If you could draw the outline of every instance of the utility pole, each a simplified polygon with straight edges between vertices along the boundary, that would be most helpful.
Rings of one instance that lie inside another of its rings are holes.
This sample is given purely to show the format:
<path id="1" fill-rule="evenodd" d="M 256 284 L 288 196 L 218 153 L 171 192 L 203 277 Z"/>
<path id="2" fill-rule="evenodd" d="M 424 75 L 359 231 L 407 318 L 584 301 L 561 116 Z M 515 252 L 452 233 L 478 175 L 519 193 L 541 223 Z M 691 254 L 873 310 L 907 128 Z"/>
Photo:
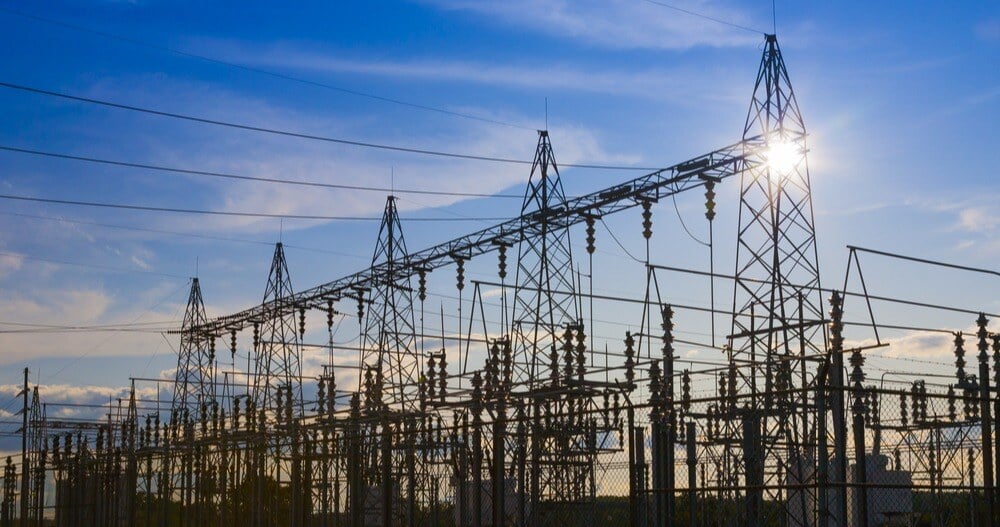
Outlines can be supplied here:
<path id="1" fill-rule="evenodd" d="M 21 441 L 21 467 L 22 473 L 20 499 L 20 517 L 19 524 L 23 527 L 27 526 L 28 508 L 29 478 L 30 468 L 28 465 L 28 449 L 27 447 L 29 407 L 29 389 L 28 385 L 29 379 L 29 370 L 26 366 L 23 371 L 23 384 L 22 395 L 23 399 L 22 418 Z"/>

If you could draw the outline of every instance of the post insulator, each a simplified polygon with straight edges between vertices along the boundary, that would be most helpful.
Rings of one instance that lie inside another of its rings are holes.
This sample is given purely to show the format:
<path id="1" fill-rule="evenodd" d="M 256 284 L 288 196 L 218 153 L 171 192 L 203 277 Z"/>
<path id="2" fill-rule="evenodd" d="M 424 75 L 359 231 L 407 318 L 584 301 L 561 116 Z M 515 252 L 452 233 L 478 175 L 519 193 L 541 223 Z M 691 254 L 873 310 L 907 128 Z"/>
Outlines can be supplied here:
<path id="1" fill-rule="evenodd" d="M 705 215 L 709 222 L 713 221 L 716 215 L 715 210 L 715 203 L 714 199 L 716 195 L 714 191 L 715 182 L 711 180 L 706 180 L 705 185 L 705 204 L 706 210 Z"/>
<path id="2" fill-rule="evenodd" d="M 253 347 L 254 351 L 258 350 L 260 342 L 260 328 L 259 323 L 255 322 L 253 325 Z"/>
<path id="3" fill-rule="evenodd" d="M 635 376 L 634 368 L 635 364 L 634 357 L 634 339 L 630 331 L 627 331 L 624 342 L 626 346 L 625 351 L 626 360 L 625 363 L 625 377 L 630 389 L 631 389 Z"/>
<path id="4" fill-rule="evenodd" d="M 643 228 L 643 237 L 648 240 L 651 236 L 652 232 L 651 229 L 652 225 L 651 218 L 651 201 L 647 200 L 643 200 L 641 205 L 643 210 L 642 215 L 643 220 L 642 224 Z"/>
<path id="5" fill-rule="evenodd" d="M 363 320 L 365 311 L 364 308 L 364 291 L 360 289 L 356 291 L 358 292 L 357 302 L 357 315 L 360 323 Z"/>
<path id="6" fill-rule="evenodd" d="M 964 339 L 961 332 L 957 332 L 954 339 L 955 349 L 954 353 L 956 357 L 956 373 L 958 381 L 960 384 L 965 382 L 966 378 L 964 367 L 966 363 L 964 359 L 965 350 L 964 349 Z"/>

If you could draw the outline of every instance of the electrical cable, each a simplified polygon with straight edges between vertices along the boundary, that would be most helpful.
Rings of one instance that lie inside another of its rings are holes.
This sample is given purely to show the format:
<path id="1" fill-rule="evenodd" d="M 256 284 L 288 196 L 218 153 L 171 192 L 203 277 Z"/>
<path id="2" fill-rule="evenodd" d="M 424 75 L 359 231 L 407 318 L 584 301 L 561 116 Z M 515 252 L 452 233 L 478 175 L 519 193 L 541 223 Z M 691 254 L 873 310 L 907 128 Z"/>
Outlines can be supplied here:
<path id="1" fill-rule="evenodd" d="M 9 216 L 93 226 L 134 231 L 210 240 L 260 245 L 273 246 L 274 242 L 266 241 L 188 233 L 175 231 L 105 223 L 71 219 L 67 218 L 0 211 L 0 214 Z M 371 257 L 362 255 L 283 243 L 283 247 L 300 250 L 368 260 Z"/>
<path id="2" fill-rule="evenodd" d="M 134 210 L 141 211 L 228 216 L 266 218 L 336 221 L 381 221 L 382 217 L 340 216 L 311 215 L 301 214 L 258 213 L 235 211 L 223 211 L 149 206 L 117 203 L 95 202 L 75 200 L 68 200 L 0 194 L 0 199 L 92 207 Z M 504 221 L 510 219 L 501 217 L 483 217 L 477 218 L 444 217 L 440 218 L 398 218 L 402 221 L 436 222 L 469 221 Z"/>
<path id="3" fill-rule="evenodd" d="M 651 4 L 663 7 L 720 24 L 743 30 L 757 34 L 766 34 L 766 32 L 737 24 L 724 20 L 683 8 L 660 1 L 654 0 L 643 0 Z"/>
<path id="4" fill-rule="evenodd" d="M 199 123 L 268 134 L 360 147 L 414 154 L 471 160 L 526 165 L 532 165 L 533 161 L 518 159 L 448 152 L 359 141 L 288 131 L 218 120 L 118 103 L 110 101 L 80 96 L 0 81 L 0 87 L 31 93 L 142 113 Z M 655 171 L 659 168 L 589 164 L 562 164 L 563 167 L 610 170 L 628 170 Z"/>
<path id="5" fill-rule="evenodd" d="M 134 269 L 120 268 L 91 264 L 81 263 L 37 257 L 18 253 L 0 252 L 0 256 L 5 256 L 49 263 L 87 268 L 117 272 L 147 274 L 179 279 L 186 279 L 189 277 L 142 269 Z"/>
<path id="6" fill-rule="evenodd" d="M 676 193 L 672 193 L 671 197 L 676 214 L 683 229 L 688 235 L 691 239 L 700 244 L 709 248 L 710 244 L 703 241 L 693 235 L 686 225 L 682 216 L 680 213 L 676 200 Z"/>
<path id="7" fill-rule="evenodd" d="M 606 223 L 603 218 L 598 218 L 601 223 L 610 235 L 615 242 L 622 250 L 627 256 L 638 263 L 646 265 L 647 262 L 636 257 L 632 253 L 627 250 L 614 233 Z"/>
<path id="8" fill-rule="evenodd" d="M 440 191 L 413 189 L 404 189 L 340 184 L 250 176 L 216 172 L 163 166 L 144 163 L 139 163 L 105 159 L 29 149 L 0 145 L 0 150 L 10 152 L 92 163 L 172 173 L 249 181 L 346 190 L 384 192 L 393 194 L 398 193 L 461 197 L 506 198 L 520 199 L 524 196 L 510 194 L 495 194 Z"/>
<path id="9" fill-rule="evenodd" d="M 210 57 L 115 34 L 97 30 L 78 25 L 39 16 L 11 9 L 0 7 L 0 12 L 95 35 L 102 37 L 173 54 L 254 73 L 348 94 L 422 110 L 503 126 L 534 131 L 534 128 L 499 120 L 422 104 L 410 102 L 337 86 L 307 79 Z"/>

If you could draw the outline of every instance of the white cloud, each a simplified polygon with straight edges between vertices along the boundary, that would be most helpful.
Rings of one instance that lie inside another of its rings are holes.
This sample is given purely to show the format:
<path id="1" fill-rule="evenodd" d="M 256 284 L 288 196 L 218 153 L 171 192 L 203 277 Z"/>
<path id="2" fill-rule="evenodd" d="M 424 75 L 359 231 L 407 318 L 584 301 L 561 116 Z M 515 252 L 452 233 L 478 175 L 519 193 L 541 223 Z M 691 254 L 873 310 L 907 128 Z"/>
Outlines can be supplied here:
<path id="1" fill-rule="evenodd" d="M 456 82 L 508 87 L 522 90 L 571 91 L 633 96 L 658 100 L 682 101 L 693 96 L 723 98 L 728 97 L 728 92 L 720 91 L 717 83 L 707 82 L 692 83 L 692 79 L 705 79 L 704 70 L 697 77 L 694 72 L 673 67 L 650 69 L 601 68 L 592 66 L 585 69 L 559 64 L 501 64 L 440 59 L 385 60 L 353 60 L 287 46 L 279 46 L 268 49 L 228 51 L 231 60 L 271 68 L 289 68 L 294 70 L 327 73 L 345 73 L 436 82 Z M 527 122 L 523 119 L 514 122 Z"/>
<path id="2" fill-rule="evenodd" d="M 961 228 L 967 231 L 975 233 L 991 233 L 997 230 L 1000 225 L 1000 212 L 995 207 L 981 206 L 964 209 L 959 212 L 959 224 Z"/>
<path id="3" fill-rule="evenodd" d="M 195 166 L 202 169 L 258 177 L 319 181 L 336 184 L 356 184 L 391 187 L 390 173 L 395 170 L 394 184 L 398 188 L 427 189 L 468 193 L 494 193 L 527 180 L 528 166 L 458 160 L 449 158 L 401 156 L 381 151 L 346 148 L 327 144 L 303 142 L 275 142 L 269 136 L 244 134 L 238 138 L 240 155 L 234 157 L 232 145 L 218 149 L 200 142 L 187 151 L 153 152 L 157 162 L 175 166 Z M 360 216 L 378 217 L 383 211 L 385 196 L 378 193 L 312 188 L 290 185 L 197 178 L 198 183 L 209 190 L 211 209 L 230 212 L 255 212 L 280 215 Z M 425 134 L 419 143 L 406 146 L 507 158 L 530 159 L 537 139 L 533 132 L 493 126 L 482 123 L 462 123 L 456 129 L 435 134 Z M 212 106 L 216 110 L 229 106 L 241 106 L 240 115 L 247 114 L 247 107 L 262 107 L 253 114 L 273 116 L 258 125 L 293 130 L 346 129 L 351 123 L 333 122 L 292 111 L 274 108 L 263 102 L 205 88 L 175 87 L 171 93 L 193 89 L 199 93 L 198 105 Z M 308 227 L 325 221 L 263 219 L 259 217 L 189 216 L 157 218 L 160 227 L 189 232 L 272 232 Z M 590 129 L 570 123 L 553 132 L 552 139 L 559 163 L 591 162 L 627 164 L 641 161 L 634 155 L 608 153 L 598 136 Z M 424 209 L 446 206 L 465 199 L 460 197 L 403 194 L 397 206 L 403 215 Z M 340 135 L 366 140 L 362 133 L 346 130 Z M 513 215 L 518 211 L 513 207 L 508 211 L 490 216 Z M 393 138 L 366 138 L 378 142 L 394 142 Z M 403 168 L 394 164 L 403 160 Z"/>

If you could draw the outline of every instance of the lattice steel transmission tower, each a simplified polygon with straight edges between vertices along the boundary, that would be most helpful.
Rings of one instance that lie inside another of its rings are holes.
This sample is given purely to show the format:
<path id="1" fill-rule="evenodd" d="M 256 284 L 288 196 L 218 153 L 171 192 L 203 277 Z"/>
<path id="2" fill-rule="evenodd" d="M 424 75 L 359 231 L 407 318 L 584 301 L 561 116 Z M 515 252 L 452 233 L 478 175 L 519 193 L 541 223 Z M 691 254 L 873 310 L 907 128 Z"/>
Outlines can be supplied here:
<path id="1" fill-rule="evenodd" d="M 574 278 L 569 224 L 553 220 L 552 212 L 566 207 L 566 198 L 548 132 L 539 130 L 539 138 L 525 195 L 520 214 L 537 217 L 536 237 L 522 241 L 519 247 L 511 321 L 515 358 L 515 382 L 527 382 L 530 386 L 539 378 L 547 363 L 545 358 L 559 346 L 558 337 L 566 324 L 576 324 L 581 320 Z"/>
<path id="2" fill-rule="evenodd" d="M 386 203 L 378 237 L 372 260 L 372 266 L 384 265 L 386 273 L 372 282 L 364 324 L 362 360 L 366 368 L 370 368 L 380 396 L 385 404 L 394 403 L 405 409 L 417 403 L 417 391 L 421 368 L 421 362 L 415 348 L 415 332 L 410 265 L 402 228 L 398 215 L 394 196 L 388 196 Z M 393 393 L 385 393 L 383 389 L 390 389 Z"/>
<path id="3" fill-rule="evenodd" d="M 277 314 L 266 318 L 254 327 L 255 335 L 253 381 L 252 398 L 258 410 L 270 411 L 279 411 L 279 389 L 292 395 L 291 407 L 298 416 L 302 411 L 302 397 L 300 351 L 301 331 L 296 328 L 296 313 L 291 310 L 284 314 Z M 282 243 L 276 244 L 263 303 L 273 302 L 278 303 L 288 301 L 294 295 Z M 304 308 L 300 308 L 298 313 L 300 320 L 299 328 L 304 330 Z"/>
<path id="4" fill-rule="evenodd" d="M 174 385 L 172 410 L 176 416 L 186 407 L 191 416 L 197 416 L 200 411 L 201 405 L 215 399 L 214 384 L 214 359 L 211 347 L 211 336 L 204 332 L 192 329 L 208 322 L 200 285 L 198 278 L 193 278 L 182 325 L 180 347 Z"/>
<path id="5" fill-rule="evenodd" d="M 806 366 L 826 352 L 823 309 L 810 181 L 806 157 L 806 131 L 776 38 L 768 34 L 743 135 L 749 169 L 741 175 L 740 205 L 729 370 L 720 381 L 731 400 L 722 404 L 729 436 L 738 438 L 742 472 L 748 525 L 762 523 L 763 499 L 781 501 L 786 498 L 760 489 L 777 487 L 779 477 L 804 483 L 815 459 L 804 447 L 813 433 L 808 390 L 815 369 Z M 811 526 L 809 515 L 786 515 L 791 526 L 793 519 Z M 811 509 L 816 498 L 802 495 L 802 510 Z"/>

